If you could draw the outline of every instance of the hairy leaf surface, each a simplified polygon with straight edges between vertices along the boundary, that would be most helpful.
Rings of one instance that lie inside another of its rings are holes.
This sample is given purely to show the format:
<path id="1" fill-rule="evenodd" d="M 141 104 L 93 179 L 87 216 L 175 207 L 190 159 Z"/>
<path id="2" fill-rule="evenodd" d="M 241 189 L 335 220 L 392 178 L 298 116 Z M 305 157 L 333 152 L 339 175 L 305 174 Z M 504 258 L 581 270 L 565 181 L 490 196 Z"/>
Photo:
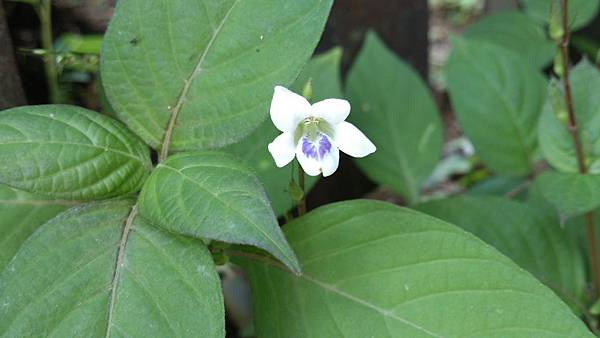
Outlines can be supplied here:
<path id="1" fill-rule="evenodd" d="M 231 155 L 218 152 L 179 153 L 160 163 L 147 181 L 140 196 L 140 212 L 154 224 L 170 231 L 190 236 L 227 242 L 253 245 L 268 251 L 295 272 L 301 271 L 297 260 L 280 229 L 263 187 L 259 180 L 249 167 L 235 160 Z"/>
<path id="2" fill-rule="evenodd" d="M 290 85 L 311 55 L 319 39 L 333 0 L 229 0 L 219 1 L 197 0 L 133 0 L 119 1 L 103 42 L 101 71 L 106 93 L 117 116 L 154 148 L 160 148 L 167 130 L 173 133 L 171 147 L 173 151 L 202 149 L 226 145 L 241 139 L 257 127 L 266 118 L 274 85 Z"/>
<path id="3" fill-rule="evenodd" d="M 121 237 L 131 208 L 130 201 L 113 201 L 73 208 L 42 226 L 22 247 L 14 259 L 0 276 L 0 337 L 76 337 L 130 337 L 171 336 L 224 337 L 224 314 L 219 279 L 208 251 L 201 241 L 173 235 L 151 226 L 139 216 L 133 220 L 126 239 Z"/>
<path id="4" fill-rule="evenodd" d="M 107 198 L 132 193 L 140 188 L 151 167 L 148 147 L 120 123 L 108 117 L 79 107 L 63 105 L 42 105 L 15 108 L 0 112 L 0 183 L 31 192 L 52 196 L 57 198 L 87 200 Z"/>
<path id="5" fill-rule="evenodd" d="M 4 185 L 0 185 L 0 272 L 2 271 L 23 243 L 39 226 L 76 203 L 72 201 L 54 200 L 46 196 L 32 194 L 9 187 Z"/>
<path id="6" fill-rule="evenodd" d="M 551 288 L 579 313 L 584 309 L 586 281 L 585 263 L 581 253 L 576 244 L 554 218 L 550 218 L 528 205 L 496 197 L 480 196 L 474 197 L 464 196 L 430 202 L 417 206 L 418 210 L 452 223 L 477 236 L 500 251 Z"/>
<path id="7" fill-rule="evenodd" d="M 593 337 L 586 327 L 554 293 L 499 252 L 459 228 L 426 215 L 380 202 L 358 200 L 325 206 L 287 224 L 283 229 L 303 266 L 303 275 L 295 276 L 273 261 L 252 253 L 236 252 L 236 260 L 249 274 L 253 290 L 257 336 L 264 337 L 522 337 Z"/>

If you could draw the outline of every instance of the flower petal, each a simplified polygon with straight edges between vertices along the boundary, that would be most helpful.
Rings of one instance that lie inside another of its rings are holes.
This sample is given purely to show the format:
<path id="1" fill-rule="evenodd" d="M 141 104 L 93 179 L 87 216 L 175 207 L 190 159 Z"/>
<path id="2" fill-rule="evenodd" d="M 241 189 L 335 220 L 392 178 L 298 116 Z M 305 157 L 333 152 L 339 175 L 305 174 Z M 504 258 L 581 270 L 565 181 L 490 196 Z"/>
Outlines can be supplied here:
<path id="1" fill-rule="evenodd" d="M 303 151 L 303 140 L 301 139 L 298 143 L 296 147 L 296 156 L 305 173 L 311 176 L 318 176 L 321 172 L 321 165 L 318 156 L 313 156 L 313 152 L 306 152 L 306 144 Z"/>
<path id="2" fill-rule="evenodd" d="M 376 151 L 376 146 L 356 127 L 350 123 L 346 122 L 342 122 L 334 126 L 334 140 L 339 149 L 343 152 L 351 156 L 359 158 L 364 157 Z"/>
<path id="3" fill-rule="evenodd" d="M 296 147 L 296 155 L 301 166 L 306 173 L 311 176 L 316 176 L 322 173 L 324 177 L 329 176 L 337 170 L 339 163 L 339 151 L 337 148 L 326 135 L 322 134 L 318 141 L 312 142 L 305 137 L 301 138 Z"/>
<path id="4" fill-rule="evenodd" d="M 273 97 L 271 104 L 270 113 L 271 120 L 278 129 L 283 132 L 293 132 L 301 120 L 309 115 L 311 111 L 310 103 L 303 97 L 281 86 L 275 86 Z"/>
<path id="5" fill-rule="evenodd" d="M 337 169 L 339 165 L 339 151 L 337 147 L 333 145 L 330 151 L 327 155 L 322 158 L 321 165 L 322 172 L 324 177 L 327 177 L 333 174 Z"/>
<path id="6" fill-rule="evenodd" d="M 295 149 L 293 133 L 291 132 L 285 132 L 275 138 L 273 142 L 268 145 L 268 149 L 275 161 L 278 167 L 283 167 L 293 160 L 295 155 Z"/>
<path id="7" fill-rule="evenodd" d="M 350 103 L 348 101 L 340 99 L 325 99 L 327 100 L 320 101 L 312 105 L 312 116 L 318 117 L 324 119 L 329 123 L 333 125 L 337 124 L 344 121 L 350 113 L 351 109 Z"/>

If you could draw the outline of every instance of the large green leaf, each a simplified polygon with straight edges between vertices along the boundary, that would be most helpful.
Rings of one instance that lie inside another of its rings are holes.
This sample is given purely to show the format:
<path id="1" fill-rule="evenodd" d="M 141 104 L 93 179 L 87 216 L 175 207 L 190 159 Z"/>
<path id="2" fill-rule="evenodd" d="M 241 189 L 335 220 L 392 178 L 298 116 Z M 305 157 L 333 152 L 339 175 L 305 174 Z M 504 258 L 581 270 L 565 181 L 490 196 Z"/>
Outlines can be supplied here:
<path id="1" fill-rule="evenodd" d="M 546 93 L 546 81 L 542 75 L 516 54 L 492 44 L 477 40 L 453 39 L 453 51 L 448 63 L 448 87 L 453 108 L 467 137 L 473 141 L 475 147 L 483 162 L 496 173 L 510 175 L 525 175 L 532 171 L 537 142 L 536 129 L 539 116 L 543 106 Z"/>
<path id="2" fill-rule="evenodd" d="M 224 149 L 234 154 L 252 166 L 263 183 L 276 215 L 282 215 L 293 206 L 288 190 L 291 175 L 290 166 L 285 169 L 278 168 L 267 148 L 268 144 L 280 134 L 269 118 L 252 134 L 241 142 Z M 301 94 L 309 79 L 312 85 L 313 103 L 328 98 L 339 98 L 343 96 L 341 87 L 340 68 L 340 62 L 343 50 L 335 48 L 330 51 L 314 58 L 307 64 L 290 89 Z M 306 176 L 306 188 L 307 192 L 317 181 L 319 177 Z"/>
<path id="3" fill-rule="evenodd" d="M 584 175 L 576 173 L 565 173 L 545 172 L 537 178 L 537 186 L 545 199 L 552 204 L 563 217 L 577 216 L 600 207 L 600 175 Z"/>
<path id="4" fill-rule="evenodd" d="M 170 231 L 195 237 L 217 240 L 227 242 L 253 245 L 268 251 L 296 272 L 301 271 L 297 260 L 281 231 L 262 185 L 250 168 L 235 160 L 231 155 L 217 152 L 179 153 L 160 163 L 149 178 L 140 195 L 140 212 L 155 224 Z"/>
<path id="5" fill-rule="evenodd" d="M 252 283 L 257 334 L 261 337 L 498 337 L 593 337 L 586 327 L 553 292 L 496 250 L 456 227 L 418 212 L 375 201 L 352 201 L 339 203 L 320 208 L 287 224 L 284 231 L 303 265 L 303 275 L 295 276 L 273 261 L 252 253 L 236 252 L 236 261 L 246 269 Z"/>
<path id="6" fill-rule="evenodd" d="M 122 124 L 110 118 L 82 108 L 63 105 L 20 106 L 0 113 L 0 182 L 19 189 L 52 196 L 57 198 L 89 200 L 111 197 L 135 192 L 140 188 L 151 167 L 148 148 Z"/>
<path id="7" fill-rule="evenodd" d="M 575 243 L 558 223 L 549 222 L 549 218 L 528 205 L 496 197 L 483 196 L 471 197 L 464 196 L 430 202 L 417 206 L 418 210 L 452 223 L 477 236 L 503 253 L 555 291 L 566 302 L 579 311 L 585 310 L 584 303 L 586 286 L 585 263 L 583 258 Z"/>
<path id="8" fill-rule="evenodd" d="M 71 201 L 53 200 L 45 196 L 36 195 L 18 190 L 4 185 L 0 185 L 0 272 L 7 265 L 24 241 L 41 225 L 59 213 L 76 204 Z"/>
<path id="9" fill-rule="evenodd" d="M 548 37 L 544 29 L 529 17 L 521 12 L 515 11 L 507 11 L 485 16 L 480 20 L 471 26 L 464 32 L 464 36 L 470 39 L 486 41 L 508 49 L 517 53 L 528 60 L 536 67 L 545 67 L 553 58 L 556 48 L 554 44 Z"/>
<path id="10" fill-rule="evenodd" d="M 224 337 L 224 314 L 219 279 L 208 251 L 202 241 L 176 236 L 150 226 L 140 217 L 126 223 L 131 205 L 129 201 L 113 201 L 71 209 L 42 226 L 25 244 L 0 276 L 0 337 L 175 337 L 179 336 Z"/>
<path id="11" fill-rule="evenodd" d="M 573 30 L 583 27 L 593 19 L 597 15 L 600 2 L 599 0 L 568 0 L 569 22 L 569 27 Z M 551 7 L 554 10 L 560 10 L 560 0 L 520 0 L 527 14 L 542 23 L 548 23 L 550 20 Z"/>
<path id="12" fill-rule="evenodd" d="M 572 91 L 573 102 L 578 128 L 578 132 L 582 143 L 586 166 L 590 173 L 600 174 L 600 71 L 588 61 L 584 60 L 573 69 L 570 79 Z M 575 173 L 579 171 L 574 143 L 571 135 L 567 128 L 567 117 L 561 93 L 554 90 L 547 101 L 539 125 L 539 141 L 542 152 L 550 164 L 560 171 Z M 550 87 L 551 90 L 557 87 Z"/>
<path id="13" fill-rule="evenodd" d="M 102 52 L 102 78 L 107 95 L 118 117 L 154 148 L 160 148 L 166 130 L 173 131 L 171 149 L 175 151 L 222 146 L 241 139 L 257 127 L 266 117 L 274 85 L 288 85 L 293 81 L 309 58 L 320 37 L 333 0 L 307 0 L 301 1 L 275 0 L 229 0 L 219 1 L 197 0 L 133 0 L 119 2 L 105 37 Z M 176 121 L 174 128 L 169 127 L 171 121 Z"/>
<path id="14" fill-rule="evenodd" d="M 369 33 L 358 57 L 349 73 L 346 90 L 354 109 L 349 120 L 356 124 L 374 143 L 378 148 L 375 153 L 357 161 L 360 168 L 373 180 L 389 187 L 401 194 L 411 202 L 415 202 L 419 195 L 421 184 L 431 173 L 441 154 L 442 142 L 442 125 L 436 106 L 426 86 L 415 71 L 395 56 L 374 33 Z"/>

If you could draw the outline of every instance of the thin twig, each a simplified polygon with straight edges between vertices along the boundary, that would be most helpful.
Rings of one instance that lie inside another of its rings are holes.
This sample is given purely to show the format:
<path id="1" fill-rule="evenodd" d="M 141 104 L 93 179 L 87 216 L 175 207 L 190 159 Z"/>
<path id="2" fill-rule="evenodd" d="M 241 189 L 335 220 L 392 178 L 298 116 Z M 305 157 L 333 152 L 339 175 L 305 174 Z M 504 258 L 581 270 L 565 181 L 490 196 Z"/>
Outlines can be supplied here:
<path id="1" fill-rule="evenodd" d="M 561 0 L 563 35 L 559 47 L 562 59 L 563 71 L 563 83 L 566 101 L 568 116 L 568 129 L 572 137 L 574 143 L 579 171 L 582 174 L 586 174 L 587 170 L 583 148 L 578 130 L 572 95 L 569 74 L 569 58 L 568 49 L 570 37 L 568 13 L 568 0 Z M 596 237 L 592 211 L 585 214 L 590 261 L 590 269 L 593 281 L 593 294 L 595 298 L 600 290 L 600 265 L 598 261 Z"/>

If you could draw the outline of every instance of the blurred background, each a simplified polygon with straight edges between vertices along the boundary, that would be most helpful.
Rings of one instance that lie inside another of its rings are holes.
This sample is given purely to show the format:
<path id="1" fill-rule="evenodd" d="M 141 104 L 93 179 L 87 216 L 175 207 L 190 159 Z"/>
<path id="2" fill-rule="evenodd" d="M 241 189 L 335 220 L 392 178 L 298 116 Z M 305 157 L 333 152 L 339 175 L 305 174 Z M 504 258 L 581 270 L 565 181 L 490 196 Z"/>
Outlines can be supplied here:
<path id="1" fill-rule="evenodd" d="M 316 54 L 337 46 L 343 48 L 342 77 L 346 74 L 362 44 L 366 32 L 372 28 L 399 57 L 410 64 L 429 85 L 443 119 L 445 144 L 443 158 L 424 188 L 423 196 L 447 196 L 469 189 L 492 175 L 478 160 L 469 141 L 464 138 L 451 110 L 446 90 L 444 66 L 450 53 L 449 36 L 458 35 L 470 25 L 485 16 L 500 11 L 522 9 L 523 4 L 516 0 L 336 0 Z M 117 0 L 0 0 L 0 110 L 27 104 L 68 103 L 99 111 L 106 111 L 110 109 L 103 95 L 98 75 L 99 59 L 102 37 L 113 12 Z M 308 196 L 309 208 L 336 201 L 362 197 L 380 199 L 403 205 L 402 198 L 383 187 L 378 187 L 366 178 L 347 157 L 342 157 L 339 173 L 330 178 L 320 180 Z M 231 336 L 250 336 L 247 287 L 234 271 L 223 269 L 224 290 L 234 295 L 235 302 L 228 304 L 228 318 Z M 589 24 L 573 33 L 572 42 L 573 64 L 584 56 L 596 62 L 600 45 L 600 17 L 596 16 Z"/>

